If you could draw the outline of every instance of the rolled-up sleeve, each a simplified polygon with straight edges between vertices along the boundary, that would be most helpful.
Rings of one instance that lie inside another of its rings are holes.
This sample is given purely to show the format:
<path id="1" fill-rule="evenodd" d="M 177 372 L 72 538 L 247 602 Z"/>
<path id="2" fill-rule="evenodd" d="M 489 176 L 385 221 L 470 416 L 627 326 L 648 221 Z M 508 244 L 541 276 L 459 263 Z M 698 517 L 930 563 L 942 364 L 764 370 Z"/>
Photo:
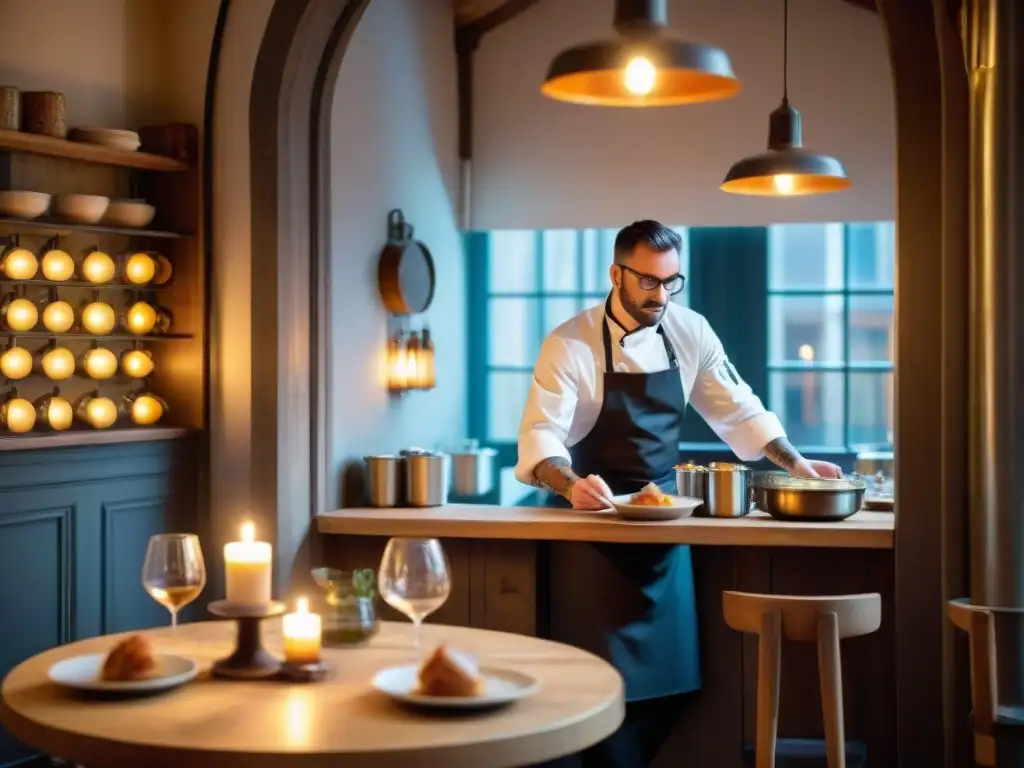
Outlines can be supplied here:
<path id="1" fill-rule="evenodd" d="M 764 447 L 773 440 L 787 436 L 777 416 L 766 410 L 761 401 L 741 378 L 729 360 L 719 339 L 706 321 L 702 319 L 701 346 L 701 362 L 690 397 L 690 403 L 722 440 L 727 443 L 742 461 L 753 461 L 762 458 Z"/>
<path id="2" fill-rule="evenodd" d="M 536 364 L 518 436 L 518 460 L 514 475 L 521 482 L 535 486 L 534 470 L 542 460 L 555 457 L 570 458 L 565 444 L 578 400 L 578 378 L 568 344 L 559 336 L 548 336 L 542 345 Z"/>

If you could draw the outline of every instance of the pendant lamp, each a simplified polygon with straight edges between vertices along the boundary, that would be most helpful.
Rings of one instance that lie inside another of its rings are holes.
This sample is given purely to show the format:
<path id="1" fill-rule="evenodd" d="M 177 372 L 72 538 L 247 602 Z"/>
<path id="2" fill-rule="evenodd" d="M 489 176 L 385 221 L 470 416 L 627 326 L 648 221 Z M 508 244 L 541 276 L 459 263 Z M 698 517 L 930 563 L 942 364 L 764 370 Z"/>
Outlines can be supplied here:
<path id="1" fill-rule="evenodd" d="M 720 188 L 727 193 L 768 196 L 798 196 L 829 193 L 848 189 L 852 184 L 841 161 L 831 156 L 807 150 L 802 147 L 802 121 L 800 113 L 788 103 L 788 0 L 784 0 L 783 19 L 784 23 L 783 90 L 782 104 L 770 114 L 768 151 L 742 159 L 732 166 Z"/>
<path id="2" fill-rule="evenodd" d="M 636 107 L 670 106 L 722 100 L 735 96 L 741 89 L 741 84 L 734 74 L 729 57 L 723 50 L 711 45 L 679 39 L 667 33 L 667 0 L 615 0 L 614 28 L 618 34 L 618 39 L 580 44 L 558 53 L 550 65 L 541 92 L 550 98 L 560 101 L 593 106 Z"/>

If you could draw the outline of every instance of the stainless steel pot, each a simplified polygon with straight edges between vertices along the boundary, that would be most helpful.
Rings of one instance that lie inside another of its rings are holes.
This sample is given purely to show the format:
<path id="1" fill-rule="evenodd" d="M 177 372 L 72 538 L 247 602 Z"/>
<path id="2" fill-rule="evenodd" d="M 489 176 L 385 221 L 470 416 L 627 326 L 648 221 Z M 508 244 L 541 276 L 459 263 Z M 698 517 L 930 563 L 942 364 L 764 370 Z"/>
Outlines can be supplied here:
<path id="1" fill-rule="evenodd" d="M 861 479 L 797 478 L 766 473 L 755 480 L 759 495 L 759 506 L 776 519 L 792 521 L 839 521 L 851 516 L 861 509 L 866 485 Z"/>
<path id="2" fill-rule="evenodd" d="M 706 490 L 707 468 L 692 462 L 686 462 L 675 467 L 676 477 L 676 489 L 679 496 L 696 498 L 704 500 Z M 695 515 L 703 514 L 703 504 L 694 510 Z"/>
<path id="3" fill-rule="evenodd" d="M 490 493 L 494 486 L 494 461 L 497 451 L 491 448 L 479 448 L 474 440 L 469 445 L 451 452 L 452 472 L 452 483 L 456 494 L 462 496 L 481 496 Z"/>
<path id="4" fill-rule="evenodd" d="M 752 496 L 752 471 L 744 465 L 725 462 L 713 462 L 707 466 L 704 514 L 714 517 L 739 517 L 749 514 Z"/>
<path id="5" fill-rule="evenodd" d="M 403 460 L 400 456 L 390 455 L 364 456 L 366 467 L 368 500 L 371 506 L 378 507 L 395 507 L 403 502 L 403 474 L 402 470 Z"/>
<path id="6" fill-rule="evenodd" d="M 406 492 L 409 505 L 415 507 L 428 507 L 444 505 L 447 501 L 449 486 L 449 456 L 445 454 L 425 451 L 402 451 L 405 465 Z"/>

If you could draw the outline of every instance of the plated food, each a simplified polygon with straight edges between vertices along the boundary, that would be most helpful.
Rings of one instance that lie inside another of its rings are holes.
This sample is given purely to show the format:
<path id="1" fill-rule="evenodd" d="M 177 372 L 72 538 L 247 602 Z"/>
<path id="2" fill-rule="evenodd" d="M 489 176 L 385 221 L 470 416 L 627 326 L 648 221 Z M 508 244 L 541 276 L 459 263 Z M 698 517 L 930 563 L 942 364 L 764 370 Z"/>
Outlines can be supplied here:
<path id="1" fill-rule="evenodd" d="M 630 498 L 630 505 L 665 507 L 670 507 L 674 505 L 673 497 L 663 492 L 655 483 L 650 483 Z"/>
<path id="2" fill-rule="evenodd" d="M 398 702 L 425 707 L 445 709 L 483 709 L 508 704 L 535 693 L 540 687 L 540 681 L 531 675 L 515 670 L 479 666 L 476 659 L 472 654 L 441 645 L 428 655 L 421 664 L 389 668 L 379 671 L 372 680 L 373 687 Z"/>
<path id="3" fill-rule="evenodd" d="M 195 678 L 198 673 L 198 665 L 191 659 L 157 652 L 148 638 L 137 634 L 121 639 L 108 652 L 71 657 L 55 663 L 48 671 L 50 681 L 67 688 L 83 691 L 124 695 L 145 695 L 173 689 Z"/>

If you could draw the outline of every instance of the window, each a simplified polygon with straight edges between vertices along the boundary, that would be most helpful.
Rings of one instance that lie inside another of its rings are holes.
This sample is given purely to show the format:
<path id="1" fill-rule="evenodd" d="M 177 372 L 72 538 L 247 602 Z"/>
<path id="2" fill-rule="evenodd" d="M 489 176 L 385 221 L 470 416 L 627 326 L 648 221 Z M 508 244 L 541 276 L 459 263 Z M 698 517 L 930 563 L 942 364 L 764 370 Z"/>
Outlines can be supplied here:
<path id="1" fill-rule="evenodd" d="M 891 445 L 893 437 L 893 380 L 895 228 L 892 222 L 853 224 L 788 224 L 769 227 L 768 245 L 768 405 L 781 419 L 793 443 L 802 447 L 812 446 L 852 448 L 867 445 Z"/>
<path id="2" fill-rule="evenodd" d="M 531 379 L 533 366 L 545 335 L 572 316 L 603 301 L 609 289 L 608 271 L 613 261 L 616 229 L 592 229 L 584 230 L 500 231 L 467 235 L 470 282 L 470 335 L 484 338 L 486 343 L 474 345 L 477 351 L 470 362 L 471 424 L 477 436 L 489 442 L 515 442 Z M 688 274 L 687 242 L 685 229 L 675 228 L 683 235 L 682 272 Z M 672 299 L 685 304 L 689 293 L 685 290 Z"/>

